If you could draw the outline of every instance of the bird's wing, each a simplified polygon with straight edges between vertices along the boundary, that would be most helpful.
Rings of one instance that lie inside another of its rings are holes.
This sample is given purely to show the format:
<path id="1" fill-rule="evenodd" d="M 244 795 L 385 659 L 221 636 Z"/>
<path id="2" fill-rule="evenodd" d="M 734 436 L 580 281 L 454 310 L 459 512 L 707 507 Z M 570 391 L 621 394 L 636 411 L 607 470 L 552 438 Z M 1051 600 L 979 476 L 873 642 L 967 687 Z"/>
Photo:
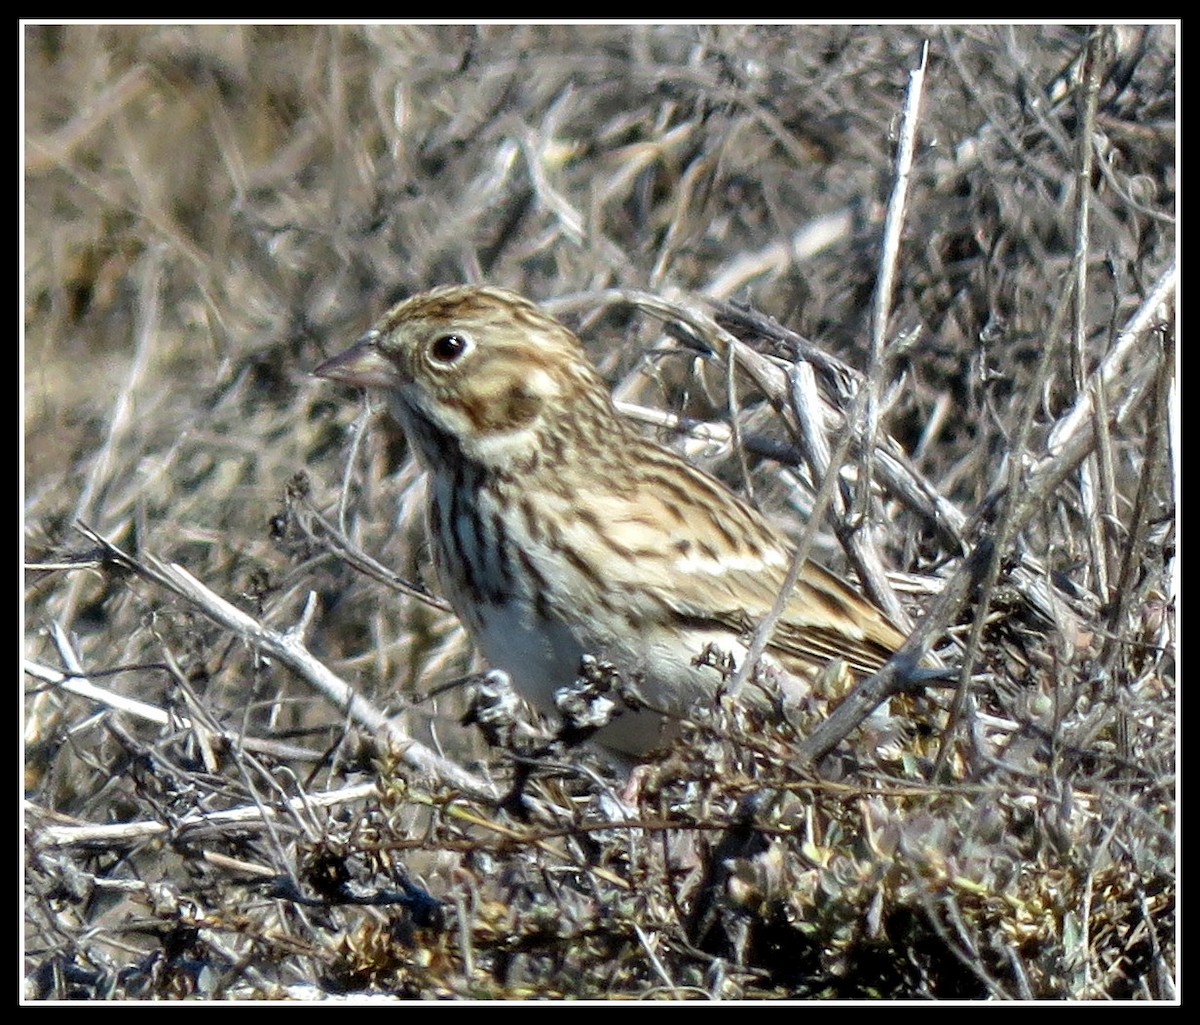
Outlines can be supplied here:
<path id="1" fill-rule="evenodd" d="M 669 460 L 661 462 L 661 478 L 634 493 L 610 489 L 594 496 L 573 526 L 581 548 L 595 554 L 597 570 L 613 589 L 622 593 L 630 611 L 638 610 L 651 619 L 669 611 L 695 626 L 705 621 L 747 635 L 766 617 L 776 600 L 791 563 L 792 552 L 779 541 L 763 517 L 714 480 L 684 463 L 681 471 Z M 875 672 L 906 638 L 874 605 L 838 576 L 811 561 L 805 567 L 771 636 L 769 647 L 785 664 L 795 660 L 812 671 L 835 659 L 843 659 L 859 674 Z"/>

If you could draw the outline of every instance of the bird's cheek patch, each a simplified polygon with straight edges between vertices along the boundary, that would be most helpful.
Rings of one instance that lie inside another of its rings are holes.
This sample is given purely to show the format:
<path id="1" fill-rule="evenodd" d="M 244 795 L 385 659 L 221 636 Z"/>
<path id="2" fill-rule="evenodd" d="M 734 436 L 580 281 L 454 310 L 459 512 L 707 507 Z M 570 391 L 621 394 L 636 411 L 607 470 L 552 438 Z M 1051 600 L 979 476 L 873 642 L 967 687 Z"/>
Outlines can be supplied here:
<path id="1" fill-rule="evenodd" d="M 472 425 L 477 436 L 485 436 L 515 433 L 531 425 L 541 412 L 544 400 L 541 396 L 529 393 L 517 385 L 500 393 L 476 397 L 464 404 L 464 410 Z"/>
<path id="2" fill-rule="evenodd" d="M 542 413 L 548 403 L 554 402 L 561 394 L 561 389 L 554 376 L 543 367 L 532 361 L 522 366 L 518 372 L 497 375 L 494 387 L 482 391 L 474 397 L 473 407 L 469 412 L 479 434 L 513 434 L 530 427 Z"/>

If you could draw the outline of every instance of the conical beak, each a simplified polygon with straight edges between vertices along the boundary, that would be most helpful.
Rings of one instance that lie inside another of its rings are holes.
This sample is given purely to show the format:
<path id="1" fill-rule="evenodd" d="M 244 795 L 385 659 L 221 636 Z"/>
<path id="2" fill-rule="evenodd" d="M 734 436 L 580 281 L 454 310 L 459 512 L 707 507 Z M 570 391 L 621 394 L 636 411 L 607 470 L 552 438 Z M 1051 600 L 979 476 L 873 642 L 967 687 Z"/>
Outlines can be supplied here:
<path id="1" fill-rule="evenodd" d="M 323 362 L 312 372 L 316 376 L 365 388 L 394 388 L 400 383 L 401 379 L 395 362 L 382 352 L 377 345 L 379 336 L 377 332 L 369 332 L 354 345 L 346 351 Z"/>

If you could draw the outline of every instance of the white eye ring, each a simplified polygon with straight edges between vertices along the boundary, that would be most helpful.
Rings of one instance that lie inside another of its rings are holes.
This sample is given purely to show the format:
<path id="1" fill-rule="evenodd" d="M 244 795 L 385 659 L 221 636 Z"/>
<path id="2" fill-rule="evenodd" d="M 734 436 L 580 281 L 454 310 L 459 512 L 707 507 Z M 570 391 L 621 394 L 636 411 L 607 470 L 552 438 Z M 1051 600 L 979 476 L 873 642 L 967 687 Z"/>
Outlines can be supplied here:
<path id="1" fill-rule="evenodd" d="M 448 367 L 459 361 L 473 348 L 474 344 L 469 337 L 459 332 L 448 332 L 437 335 L 429 344 L 427 350 L 429 360 L 433 365 L 441 367 Z"/>

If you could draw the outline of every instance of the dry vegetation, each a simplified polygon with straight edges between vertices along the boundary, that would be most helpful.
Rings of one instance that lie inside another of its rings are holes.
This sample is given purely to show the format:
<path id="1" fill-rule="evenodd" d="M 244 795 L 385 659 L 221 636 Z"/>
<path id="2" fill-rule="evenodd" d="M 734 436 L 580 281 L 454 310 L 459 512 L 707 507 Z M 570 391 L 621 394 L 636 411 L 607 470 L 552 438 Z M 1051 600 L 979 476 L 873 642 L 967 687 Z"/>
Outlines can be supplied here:
<path id="1" fill-rule="evenodd" d="M 1173 27 L 673 27 L 33 27 L 25 30 L 26 997 L 41 998 L 257 997 L 850 997 L 1174 999 L 1175 992 L 1174 458 L 1166 413 L 1174 375 L 1175 33 Z M 852 479 L 876 481 L 862 531 L 863 495 L 844 486 L 812 539 L 826 562 L 909 573 L 906 602 L 940 632 L 943 657 L 973 670 L 969 688 L 893 697 L 866 723 L 852 700 L 823 734 L 823 716 L 752 723 L 724 708 L 705 713 L 648 773 L 634 808 L 613 799 L 625 780 L 586 748 L 558 749 L 532 767 L 523 811 L 494 801 L 512 785 L 514 759 L 462 724 L 463 687 L 443 688 L 474 668 L 452 616 L 360 569 L 346 542 L 418 584 L 425 573 L 418 478 L 397 436 L 351 394 L 308 376 L 394 300 L 434 284 L 487 280 L 544 300 L 579 332 L 621 400 L 689 418 L 657 430 L 743 490 L 799 540 L 828 454 L 796 417 L 804 353 L 821 399 L 848 410 L 861 389 L 880 410 L 871 460 L 862 416 L 826 439 Z M 882 241 L 906 90 L 925 38 L 931 49 L 898 253 Z M 896 274 L 889 312 L 872 323 L 873 290 L 884 267 Z M 351 706 L 321 663 L 361 695 Z"/>

